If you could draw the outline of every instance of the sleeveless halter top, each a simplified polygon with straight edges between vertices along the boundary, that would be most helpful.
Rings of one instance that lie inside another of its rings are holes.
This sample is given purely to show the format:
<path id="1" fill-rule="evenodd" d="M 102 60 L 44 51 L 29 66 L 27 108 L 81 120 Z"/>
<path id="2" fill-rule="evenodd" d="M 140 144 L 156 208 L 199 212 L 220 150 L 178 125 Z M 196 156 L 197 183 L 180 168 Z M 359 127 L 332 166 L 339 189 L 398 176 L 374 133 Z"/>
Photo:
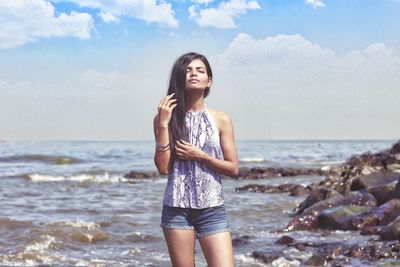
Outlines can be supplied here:
<path id="1" fill-rule="evenodd" d="M 169 173 L 167 184 L 163 198 L 163 204 L 169 206 L 185 208 L 190 208 L 201 209 L 220 205 L 224 203 L 224 199 L 222 187 L 221 176 L 215 171 L 209 168 L 200 162 L 191 160 L 182 160 L 176 158 Z M 218 159 L 223 159 L 222 149 L 220 145 L 219 132 L 208 111 L 206 105 L 203 110 L 198 112 L 187 112 L 185 118 L 185 123 L 188 130 L 188 142 L 195 145 L 211 156 Z"/>

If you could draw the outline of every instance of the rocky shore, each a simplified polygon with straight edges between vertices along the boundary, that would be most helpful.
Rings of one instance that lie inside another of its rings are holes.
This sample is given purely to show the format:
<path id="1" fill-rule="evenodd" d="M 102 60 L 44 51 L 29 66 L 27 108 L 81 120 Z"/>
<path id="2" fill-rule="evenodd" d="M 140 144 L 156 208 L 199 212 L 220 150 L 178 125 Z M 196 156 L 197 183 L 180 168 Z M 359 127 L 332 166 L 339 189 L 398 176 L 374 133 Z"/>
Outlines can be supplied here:
<path id="1" fill-rule="evenodd" d="M 282 229 L 275 230 L 283 235 L 275 243 L 283 246 L 294 247 L 298 250 L 310 252 L 312 256 L 305 260 L 293 258 L 287 260 L 296 260 L 304 265 L 317 266 L 346 266 L 351 258 L 355 258 L 373 263 L 381 259 L 392 259 L 394 264 L 400 265 L 400 215 L 400 140 L 390 148 L 374 154 L 369 152 L 353 156 L 341 165 L 326 167 L 320 169 L 268 168 L 244 168 L 239 171 L 238 179 L 256 179 L 281 176 L 312 175 L 325 176 L 324 180 L 316 184 L 311 184 L 307 186 L 292 184 L 286 184 L 274 186 L 252 183 L 236 189 L 237 192 L 248 191 L 259 193 L 288 193 L 293 196 L 307 195 L 304 201 L 300 203 L 293 213 L 291 221 Z M 326 234 L 333 230 L 357 231 L 362 235 L 371 235 L 369 241 L 358 244 L 348 245 L 344 243 L 326 242 L 313 243 L 297 241 L 289 235 L 295 230 L 318 231 L 327 231 Z M 269 264 L 283 255 L 280 250 L 261 249 L 253 252 L 253 257 Z M 234 246 L 239 246 L 252 238 L 244 235 L 233 239 Z"/>

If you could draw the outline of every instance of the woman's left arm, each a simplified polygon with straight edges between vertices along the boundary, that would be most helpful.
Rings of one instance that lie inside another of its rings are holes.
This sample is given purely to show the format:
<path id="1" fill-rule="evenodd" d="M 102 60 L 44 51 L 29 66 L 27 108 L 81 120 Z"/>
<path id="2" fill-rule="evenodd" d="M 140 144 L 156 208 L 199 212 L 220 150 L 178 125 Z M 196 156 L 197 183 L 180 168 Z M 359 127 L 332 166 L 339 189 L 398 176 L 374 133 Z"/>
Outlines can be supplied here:
<path id="1" fill-rule="evenodd" d="M 222 174 L 229 176 L 234 177 L 238 175 L 238 163 L 236 147 L 234 137 L 234 132 L 232 122 L 230 118 L 226 113 L 222 113 L 219 119 L 220 128 L 220 142 L 224 158 L 223 160 L 218 159 L 211 156 L 206 153 L 196 146 L 184 141 L 178 141 L 175 147 L 177 155 L 180 159 L 189 160 L 196 160 L 202 163 L 208 167 Z"/>

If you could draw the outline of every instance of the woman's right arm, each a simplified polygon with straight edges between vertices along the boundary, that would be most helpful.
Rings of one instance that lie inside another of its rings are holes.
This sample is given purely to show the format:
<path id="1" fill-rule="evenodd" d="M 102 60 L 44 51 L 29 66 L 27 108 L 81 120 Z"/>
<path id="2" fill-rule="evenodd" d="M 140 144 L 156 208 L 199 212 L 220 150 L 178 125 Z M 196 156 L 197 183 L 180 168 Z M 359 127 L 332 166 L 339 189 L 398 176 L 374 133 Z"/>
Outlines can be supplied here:
<path id="1" fill-rule="evenodd" d="M 170 147 L 164 149 L 163 147 L 167 146 L 170 142 L 168 126 L 171 119 L 172 114 L 172 110 L 177 106 L 176 99 L 172 99 L 173 94 L 171 94 L 162 99 L 158 107 L 158 114 L 154 118 L 153 123 L 156 146 L 154 158 L 155 165 L 157 166 L 158 171 L 162 174 L 167 175 L 169 171 L 169 165 L 171 154 Z"/>

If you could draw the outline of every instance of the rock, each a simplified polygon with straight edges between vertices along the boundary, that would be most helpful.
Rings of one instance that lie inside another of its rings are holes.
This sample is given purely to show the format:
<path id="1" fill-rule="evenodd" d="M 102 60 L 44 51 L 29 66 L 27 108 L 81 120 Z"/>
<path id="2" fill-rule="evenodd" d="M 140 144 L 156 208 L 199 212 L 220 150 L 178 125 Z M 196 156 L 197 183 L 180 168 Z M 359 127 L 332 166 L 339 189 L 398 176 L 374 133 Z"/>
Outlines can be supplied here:
<path id="1" fill-rule="evenodd" d="M 379 234 L 381 230 L 382 226 L 365 226 L 362 230 L 361 228 L 360 234 L 363 235 L 379 235 Z"/>
<path id="2" fill-rule="evenodd" d="M 326 178 L 317 185 L 329 187 L 345 195 L 353 185 L 353 190 L 357 190 L 360 188 L 366 188 L 367 185 L 362 181 L 358 180 L 355 180 L 357 177 L 371 175 L 374 173 L 390 171 L 393 173 L 400 171 L 400 154 L 399 150 L 400 144 L 400 140 L 389 149 L 373 154 L 371 152 L 367 152 L 360 155 L 353 156 L 343 164 L 330 170 L 330 171 L 326 173 Z M 379 181 L 379 179 L 375 181 Z"/>
<path id="3" fill-rule="evenodd" d="M 389 150 L 390 152 L 390 154 L 399 154 L 400 152 L 400 140 L 398 141 L 392 145 L 391 149 Z"/>
<path id="4" fill-rule="evenodd" d="M 237 237 L 232 240 L 232 244 L 235 248 L 236 247 L 250 243 L 251 238 L 252 237 L 248 235 L 245 235 Z"/>
<path id="5" fill-rule="evenodd" d="M 309 266 L 324 266 L 326 265 L 326 261 L 325 257 L 324 257 L 320 255 L 312 255 L 306 262 L 305 260 L 305 264 Z"/>
<path id="6" fill-rule="evenodd" d="M 156 172 L 146 172 L 130 171 L 130 172 L 124 175 L 124 178 L 133 179 L 135 179 L 140 178 L 138 179 L 145 178 L 154 178 L 159 176 L 160 174 Z"/>
<path id="7" fill-rule="evenodd" d="M 363 248 L 362 248 L 357 244 L 356 244 L 352 246 L 351 247 L 346 253 L 348 256 L 352 257 L 361 258 L 363 255 Z"/>
<path id="8" fill-rule="evenodd" d="M 303 229 L 301 230 L 311 229 L 315 229 L 317 226 L 317 218 L 324 210 L 343 205 L 349 205 L 368 206 L 372 207 L 376 206 L 376 201 L 374 197 L 369 193 L 365 193 L 355 192 L 346 197 L 338 196 L 321 201 L 304 210 L 301 215 L 296 216 L 286 227 L 284 230 L 289 231 Z"/>
<path id="9" fill-rule="evenodd" d="M 285 236 L 283 236 L 275 242 L 277 244 L 286 245 L 290 244 L 294 242 L 294 239 L 292 237 L 284 235 Z"/>
<path id="10" fill-rule="evenodd" d="M 399 177 L 399 181 L 371 188 L 368 188 L 366 191 L 371 194 L 376 198 L 378 205 L 381 205 L 394 198 L 400 198 L 400 179 Z"/>
<path id="11" fill-rule="evenodd" d="M 271 250 L 272 249 L 267 249 L 263 251 L 254 251 L 252 254 L 252 256 L 256 259 L 262 260 L 265 263 L 271 263 L 275 260 L 282 256 L 283 256 L 283 251 Z"/>
<path id="12" fill-rule="evenodd" d="M 390 171 L 385 171 L 387 172 L 376 172 L 368 175 L 364 175 L 357 177 L 352 181 L 350 190 L 355 191 L 364 189 L 369 188 L 376 187 L 391 183 L 392 182 L 397 181 L 400 175 L 398 173 L 394 173 Z"/>
<path id="13" fill-rule="evenodd" d="M 283 168 L 279 167 L 252 167 L 254 168 L 246 167 L 240 167 L 239 170 L 238 178 L 247 179 L 259 179 L 273 177 L 285 177 L 303 175 L 325 175 L 331 172 L 331 170 L 323 170 L 319 168 L 291 168 L 287 167 Z"/>
<path id="14" fill-rule="evenodd" d="M 242 187 L 235 188 L 236 193 L 237 192 L 244 191 L 256 192 L 269 193 L 284 193 L 288 192 L 292 193 L 294 191 L 301 191 L 302 189 L 306 191 L 305 187 L 301 185 L 295 184 L 284 184 L 277 186 L 270 185 L 254 184 L 249 184 Z"/>
<path id="15" fill-rule="evenodd" d="M 290 190 L 290 192 L 289 196 L 302 196 L 307 195 L 310 191 L 311 190 L 307 187 L 301 186 L 297 186 L 299 187 L 295 187 Z"/>
<path id="16" fill-rule="evenodd" d="M 368 233 L 368 232 L 372 233 L 376 233 L 377 229 L 372 229 L 372 227 L 386 225 L 394 220 L 398 216 L 400 215 L 400 199 L 393 199 L 380 206 L 359 214 L 355 216 L 349 220 L 349 230 L 354 230 L 365 229 L 364 234 Z"/>
<path id="17" fill-rule="evenodd" d="M 382 228 L 380 232 L 380 238 L 384 240 L 399 240 L 400 238 L 400 216 L 398 216 L 395 220 L 388 225 Z"/>
<path id="18" fill-rule="evenodd" d="M 318 202 L 322 201 L 335 196 L 337 196 L 340 194 L 336 191 L 325 187 L 313 187 L 308 197 L 300 204 L 296 213 L 297 215 L 302 213 L 305 209 L 313 205 Z"/>
<path id="19" fill-rule="evenodd" d="M 351 220 L 354 216 L 371 209 L 371 207 L 369 206 L 345 205 L 347 206 L 341 206 L 326 210 L 321 213 L 318 217 L 318 226 L 323 229 L 340 230 L 347 230 L 351 228 L 350 225 Z"/>

